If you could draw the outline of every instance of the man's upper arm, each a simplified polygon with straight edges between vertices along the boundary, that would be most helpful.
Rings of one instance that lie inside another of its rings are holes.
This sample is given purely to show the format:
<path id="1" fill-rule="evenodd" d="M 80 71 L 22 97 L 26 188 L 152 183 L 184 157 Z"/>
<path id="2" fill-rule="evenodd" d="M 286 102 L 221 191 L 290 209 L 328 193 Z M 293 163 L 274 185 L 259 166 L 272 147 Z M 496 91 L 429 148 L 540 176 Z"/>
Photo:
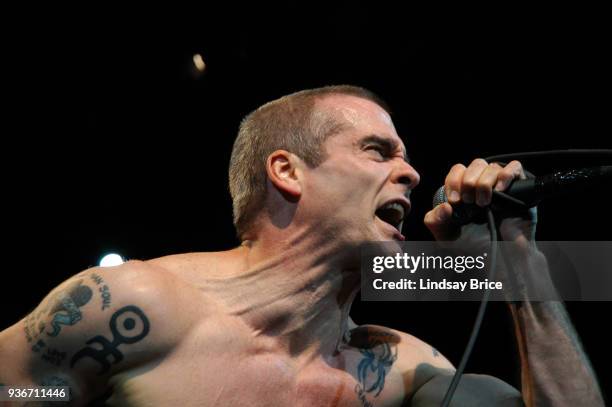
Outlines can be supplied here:
<path id="1" fill-rule="evenodd" d="M 169 335 L 160 335 L 159 325 L 168 320 L 168 314 L 173 308 L 172 285 L 164 274 L 140 262 L 129 262 L 121 266 L 106 269 L 96 268 L 87 270 L 67 280 L 52 291 L 33 312 L 14 325 L 0 333 L 0 383 L 8 384 L 69 385 L 74 398 L 86 401 L 105 391 L 108 379 L 114 374 L 135 365 L 145 363 L 166 351 L 169 343 L 176 339 Z M 159 299 L 168 297 L 162 305 Z"/>
<path id="2" fill-rule="evenodd" d="M 520 392 L 508 384 L 497 378 L 487 375 L 465 374 L 461 377 L 457 388 L 451 400 L 450 406 L 465 407 L 487 407 L 491 406 L 510 407 L 515 407 L 524 406 Z M 444 372 L 433 376 L 420 387 L 414 394 L 411 400 L 411 407 L 427 407 L 440 406 L 454 376 L 448 372 Z"/>
<path id="3" fill-rule="evenodd" d="M 440 406 L 453 378 L 455 367 L 437 350 L 428 344 L 413 336 L 399 331 L 394 331 L 401 336 L 400 348 L 397 368 L 403 372 L 405 386 L 408 390 L 410 405 L 416 407 Z M 499 379 L 487 375 L 463 374 L 452 399 L 451 406 L 467 406 L 471 407 L 486 406 L 501 406 L 506 407 L 523 406 L 521 395 L 516 389 Z"/>

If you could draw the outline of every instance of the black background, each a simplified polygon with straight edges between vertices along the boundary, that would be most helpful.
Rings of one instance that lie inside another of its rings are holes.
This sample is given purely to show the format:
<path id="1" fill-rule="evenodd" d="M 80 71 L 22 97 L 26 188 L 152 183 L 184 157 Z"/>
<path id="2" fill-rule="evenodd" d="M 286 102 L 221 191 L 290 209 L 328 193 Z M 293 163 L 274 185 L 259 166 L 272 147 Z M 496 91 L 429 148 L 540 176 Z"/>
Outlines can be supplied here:
<path id="1" fill-rule="evenodd" d="M 423 181 L 413 195 L 413 211 L 404 231 L 409 239 L 430 239 L 422 220 L 434 193 L 452 164 L 490 155 L 520 151 L 571 148 L 611 148 L 608 107 L 610 90 L 609 35 L 601 10 L 546 8 L 491 10 L 478 9 L 419 11 L 379 2 L 320 4 L 289 3 L 245 6 L 229 2 L 223 10 L 108 9 L 26 10 L 15 15 L 17 23 L 6 30 L 4 51 L 6 116 L 2 151 L 5 250 L 1 327 L 6 327 L 31 310 L 50 289 L 73 274 L 96 264 L 103 253 L 115 251 L 130 259 L 147 259 L 178 252 L 223 250 L 236 246 L 226 177 L 230 151 L 241 118 L 262 103 L 294 91 L 323 85 L 347 83 L 368 87 L 390 103 L 395 124 Z M 376 323 L 404 330 L 430 343 L 457 364 L 468 337 L 478 303 L 356 303 L 353 314 L 357 323 Z M 598 192 L 541 204 L 539 240 L 611 240 L 610 203 L 605 194 Z M 518 386 L 518 365 L 510 321 L 504 304 L 491 304 L 467 371 L 492 374 Z M 609 303 L 568 303 L 568 309 L 605 390 L 612 384 L 605 360 L 609 360 Z M 535 173 L 604 163 L 593 159 L 566 158 L 527 160 L 523 164 Z M 202 76 L 194 75 L 191 57 L 197 52 L 202 54 L 208 67 Z"/>

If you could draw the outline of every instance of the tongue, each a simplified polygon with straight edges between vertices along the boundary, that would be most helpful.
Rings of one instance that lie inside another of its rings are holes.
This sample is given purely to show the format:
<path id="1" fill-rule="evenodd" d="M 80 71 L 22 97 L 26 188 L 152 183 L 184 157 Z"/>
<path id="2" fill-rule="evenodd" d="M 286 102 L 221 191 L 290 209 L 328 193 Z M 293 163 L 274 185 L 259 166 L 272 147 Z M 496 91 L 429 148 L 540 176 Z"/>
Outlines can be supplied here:
<path id="1" fill-rule="evenodd" d="M 388 221 L 390 219 L 386 218 L 388 219 L 385 219 L 384 213 L 382 217 L 381 215 L 380 217 L 382 209 L 381 211 L 376 211 L 376 216 L 383 222 L 388 224 L 397 230 L 398 230 L 398 239 L 404 241 L 405 239 L 405 237 L 398 229 L 394 224 Z"/>
<path id="2" fill-rule="evenodd" d="M 394 213 L 393 210 L 387 209 L 378 209 L 380 210 L 376 211 L 376 215 L 383 221 L 395 227 L 394 216 L 393 217 Z"/>

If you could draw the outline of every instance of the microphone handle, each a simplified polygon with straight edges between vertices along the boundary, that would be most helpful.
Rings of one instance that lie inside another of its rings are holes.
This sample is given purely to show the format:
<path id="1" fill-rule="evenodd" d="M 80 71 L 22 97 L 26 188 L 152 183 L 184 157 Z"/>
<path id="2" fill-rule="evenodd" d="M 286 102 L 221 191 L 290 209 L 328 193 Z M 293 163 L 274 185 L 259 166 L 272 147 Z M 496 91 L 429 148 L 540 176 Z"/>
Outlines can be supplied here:
<path id="1" fill-rule="evenodd" d="M 527 216 L 528 209 L 535 206 L 543 199 L 552 196 L 578 192 L 585 189 L 603 185 L 605 181 L 612 178 L 612 166 L 600 166 L 594 167 L 561 171 L 546 175 L 523 180 L 516 180 L 503 192 L 493 191 L 491 208 L 501 214 L 501 218 L 512 215 Z M 453 212 L 452 221 L 460 226 L 470 223 L 484 223 L 486 219 L 484 209 L 474 204 L 459 203 L 453 206 Z M 434 206 L 447 201 L 443 186 L 441 187 L 434 197 Z"/>
<path id="2" fill-rule="evenodd" d="M 508 194 L 522 201 L 529 206 L 534 206 L 546 197 L 568 193 L 572 193 L 599 186 L 602 186 L 606 179 L 612 179 L 612 166 L 598 166 L 593 167 L 556 172 L 530 180 L 520 180 L 515 190 L 513 187 L 516 182 L 511 185 L 507 191 Z M 526 181 L 533 181 L 530 186 Z M 529 192 L 529 188 L 533 188 L 533 192 Z"/>

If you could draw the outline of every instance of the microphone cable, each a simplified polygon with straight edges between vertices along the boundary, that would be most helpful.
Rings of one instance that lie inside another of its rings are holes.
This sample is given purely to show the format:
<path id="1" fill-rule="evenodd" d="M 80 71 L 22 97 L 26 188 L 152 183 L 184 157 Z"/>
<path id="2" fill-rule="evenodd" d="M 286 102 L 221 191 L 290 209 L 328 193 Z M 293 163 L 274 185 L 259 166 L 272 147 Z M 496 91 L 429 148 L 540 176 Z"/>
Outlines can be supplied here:
<path id="1" fill-rule="evenodd" d="M 455 392 L 473 349 L 480 330 L 490 295 L 490 288 L 486 287 L 474 323 L 469 339 L 457 368 L 441 404 L 442 407 L 448 407 Z M 491 156 L 485 158 L 486 162 L 497 161 L 503 161 L 527 158 L 555 156 L 596 157 L 612 158 L 612 149 L 571 149 L 567 150 L 552 150 L 536 151 L 502 154 Z M 488 278 L 492 282 L 496 272 L 497 254 L 498 233 L 493 212 L 491 208 L 487 206 L 486 211 L 487 222 L 490 234 L 491 248 L 490 247 L 491 255 L 489 263 Z"/>

